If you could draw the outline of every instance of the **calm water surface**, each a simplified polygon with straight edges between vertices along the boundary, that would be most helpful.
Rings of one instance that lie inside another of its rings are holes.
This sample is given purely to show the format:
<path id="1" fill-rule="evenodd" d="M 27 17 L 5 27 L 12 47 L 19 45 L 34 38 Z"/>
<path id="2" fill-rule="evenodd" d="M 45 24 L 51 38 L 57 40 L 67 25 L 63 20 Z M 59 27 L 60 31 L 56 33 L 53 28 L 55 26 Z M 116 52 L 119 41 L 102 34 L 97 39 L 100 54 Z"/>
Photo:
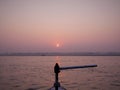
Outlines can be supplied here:
<path id="1" fill-rule="evenodd" d="M 61 71 L 59 77 L 61 85 L 62 86 L 66 88 L 68 90 L 120 90 L 120 57 L 118 56 L 1 56 L 0 59 L 0 90 L 27 90 L 31 89 L 36 90 L 46 90 L 53 86 L 54 80 L 54 75 L 53 68 L 56 62 L 60 64 L 61 67 L 64 66 L 83 65 L 90 64 L 96 64 L 99 66 L 95 68 L 78 69 L 76 70 L 71 70 Z"/>

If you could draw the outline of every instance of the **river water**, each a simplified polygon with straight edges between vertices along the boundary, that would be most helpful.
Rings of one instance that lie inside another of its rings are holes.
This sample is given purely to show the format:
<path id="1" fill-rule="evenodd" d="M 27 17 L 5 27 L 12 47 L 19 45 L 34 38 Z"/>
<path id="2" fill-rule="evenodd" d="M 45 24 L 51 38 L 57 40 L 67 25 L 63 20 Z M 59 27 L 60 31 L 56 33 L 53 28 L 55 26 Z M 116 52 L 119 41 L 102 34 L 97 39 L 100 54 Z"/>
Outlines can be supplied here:
<path id="1" fill-rule="evenodd" d="M 65 70 L 60 72 L 59 77 L 59 81 L 62 87 L 66 88 L 68 90 L 120 90 L 120 56 L 0 56 L 0 90 L 47 90 L 53 86 L 54 82 L 54 74 L 53 70 L 55 63 L 59 63 L 60 67 L 66 66 L 70 66 L 96 64 L 98 65 L 98 67 L 92 68 L 88 68 L 72 70 Z"/>

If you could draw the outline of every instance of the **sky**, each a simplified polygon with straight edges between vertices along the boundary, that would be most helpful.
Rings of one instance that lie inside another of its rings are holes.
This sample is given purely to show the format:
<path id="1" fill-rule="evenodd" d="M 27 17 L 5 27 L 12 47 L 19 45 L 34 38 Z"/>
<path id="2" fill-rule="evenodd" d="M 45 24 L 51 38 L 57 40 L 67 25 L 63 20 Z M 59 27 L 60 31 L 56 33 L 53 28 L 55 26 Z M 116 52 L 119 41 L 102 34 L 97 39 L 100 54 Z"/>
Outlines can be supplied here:
<path id="1" fill-rule="evenodd" d="M 120 0 L 0 0 L 0 53 L 11 52 L 120 52 Z"/>

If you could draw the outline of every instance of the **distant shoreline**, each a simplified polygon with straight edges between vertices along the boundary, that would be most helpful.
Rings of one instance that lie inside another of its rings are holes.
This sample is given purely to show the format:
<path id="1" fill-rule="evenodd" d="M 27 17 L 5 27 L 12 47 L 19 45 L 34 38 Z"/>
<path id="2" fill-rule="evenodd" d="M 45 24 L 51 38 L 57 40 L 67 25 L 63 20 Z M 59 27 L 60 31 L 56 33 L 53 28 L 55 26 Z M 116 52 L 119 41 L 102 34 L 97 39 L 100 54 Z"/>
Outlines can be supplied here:
<path id="1" fill-rule="evenodd" d="M 104 53 L 100 52 L 79 52 L 75 53 L 77 52 L 68 53 L 54 52 L 44 52 L 42 53 L 0 53 L 0 56 L 120 56 L 120 52 L 104 52 L 106 53 L 102 52 Z"/>

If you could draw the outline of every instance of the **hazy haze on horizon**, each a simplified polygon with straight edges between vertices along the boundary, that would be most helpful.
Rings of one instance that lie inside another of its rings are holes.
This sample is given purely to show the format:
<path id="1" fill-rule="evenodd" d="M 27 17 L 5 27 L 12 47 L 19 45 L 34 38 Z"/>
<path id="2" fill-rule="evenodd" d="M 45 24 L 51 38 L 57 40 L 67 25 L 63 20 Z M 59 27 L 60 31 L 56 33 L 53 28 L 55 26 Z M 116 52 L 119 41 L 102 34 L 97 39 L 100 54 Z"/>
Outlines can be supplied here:
<path id="1" fill-rule="evenodd" d="M 0 0 L 0 53 L 3 52 L 78 52 L 89 51 L 87 52 L 94 51 L 107 52 L 111 51 L 116 52 L 120 52 L 120 0 Z M 55 46 L 58 44 L 59 48 Z"/>

